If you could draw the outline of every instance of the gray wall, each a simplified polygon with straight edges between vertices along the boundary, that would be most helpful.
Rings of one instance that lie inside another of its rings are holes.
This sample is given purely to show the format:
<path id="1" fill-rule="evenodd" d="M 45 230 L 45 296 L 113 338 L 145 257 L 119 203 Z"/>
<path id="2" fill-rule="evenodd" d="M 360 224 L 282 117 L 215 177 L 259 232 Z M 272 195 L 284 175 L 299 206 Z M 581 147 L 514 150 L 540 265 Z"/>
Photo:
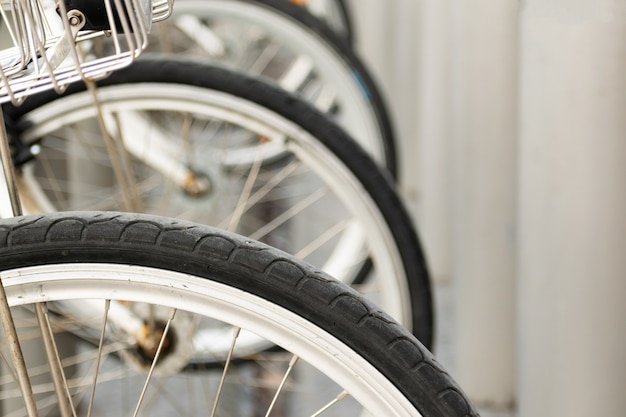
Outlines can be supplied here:
<path id="1" fill-rule="evenodd" d="M 456 377 L 471 397 L 480 404 L 508 407 L 517 403 L 519 416 L 623 414 L 626 409 L 626 358 L 622 320 L 626 318 L 626 259 L 623 255 L 626 244 L 626 144 L 626 2 L 618 0 L 350 0 L 357 23 L 358 48 L 382 86 L 395 119 L 402 157 L 401 189 L 419 228 L 438 290 L 451 289 L 456 313 L 452 365 Z"/>

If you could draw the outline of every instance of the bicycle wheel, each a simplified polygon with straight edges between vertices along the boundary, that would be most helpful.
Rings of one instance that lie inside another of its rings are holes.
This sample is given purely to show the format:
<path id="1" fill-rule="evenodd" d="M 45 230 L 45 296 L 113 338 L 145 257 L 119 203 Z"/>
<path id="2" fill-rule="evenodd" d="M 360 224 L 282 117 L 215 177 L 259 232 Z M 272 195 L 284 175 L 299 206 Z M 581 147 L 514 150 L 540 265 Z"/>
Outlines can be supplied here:
<path id="1" fill-rule="evenodd" d="M 369 157 L 335 124 L 296 97 L 256 79 L 194 61 L 144 57 L 133 65 L 99 82 L 98 91 L 107 129 L 120 145 L 117 150 L 129 170 L 117 175 L 95 120 L 98 113 L 83 85 L 73 85 L 60 98 L 53 94 L 35 95 L 18 108 L 5 107 L 6 118 L 13 121 L 14 142 L 38 149 L 33 160 L 21 167 L 21 187 L 27 212 L 82 210 L 129 210 L 176 217 L 226 228 L 289 252 L 316 265 L 345 282 L 357 285 L 359 290 L 375 300 L 417 335 L 426 346 L 432 345 L 432 304 L 428 272 L 415 230 L 391 182 Z M 371 258 L 374 269 L 364 281 L 360 280 Z"/>
<path id="2" fill-rule="evenodd" d="M 18 308 L 20 335 L 32 343 L 37 343 L 35 321 L 27 316 L 37 303 L 45 303 L 49 324 L 44 331 L 58 333 L 65 331 L 78 334 L 83 327 L 100 335 L 98 346 L 77 346 L 69 356 L 61 358 L 73 408 L 96 415 L 127 416 L 137 410 L 143 415 L 208 415 L 217 396 L 222 399 L 217 406 L 221 413 L 240 416 L 272 415 L 317 415 L 321 409 L 329 416 L 476 416 L 460 390 L 416 339 L 357 293 L 328 276 L 282 252 L 256 242 L 220 230 L 172 219 L 119 213 L 80 213 L 74 212 L 3 220 L 0 224 L 0 268 L 9 303 Z M 240 337 L 249 331 L 267 338 L 285 350 L 252 358 L 258 369 L 225 361 L 222 370 L 191 373 L 165 364 L 169 361 L 184 363 L 189 341 L 177 336 L 179 327 L 197 324 L 200 318 L 241 330 Z M 34 382 L 36 405 L 43 410 L 57 402 L 45 367 L 29 369 Z M 10 377 L 3 380 L 4 416 L 20 413 L 6 400 L 17 394 Z M 155 340 L 168 349 L 146 349 L 140 341 L 156 332 Z M 155 326 L 155 311 L 165 310 L 168 320 Z M 142 336 L 129 329 L 133 320 L 138 321 Z M 140 311 L 128 308 L 129 303 L 151 306 Z M 141 358 L 143 365 L 127 360 L 127 356 Z M 97 384 L 94 400 L 90 401 L 93 384 Z M 149 387 L 141 402 L 142 386 Z M 259 394 L 259 390 L 269 392 L 267 399 Z M 270 375 L 279 368 L 282 373 Z"/>
<path id="3" fill-rule="evenodd" d="M 229 67 L 255 75 L 260 75 L 276 80 L 281 87 L 298 94 L 315 104 L 320 110 L 331 113 L 337 122 L 363 146 L 372 156 L 395 176 L 397 172 L 395 139 L 389 115 L 379 90 L 371 75 L 352 49 L 321 22 L 301 8 L 284 0 L 178 0 L 172 18 L 155 26 L 149 50 L 153 52 L 166 52 L 213 59 Z"/>

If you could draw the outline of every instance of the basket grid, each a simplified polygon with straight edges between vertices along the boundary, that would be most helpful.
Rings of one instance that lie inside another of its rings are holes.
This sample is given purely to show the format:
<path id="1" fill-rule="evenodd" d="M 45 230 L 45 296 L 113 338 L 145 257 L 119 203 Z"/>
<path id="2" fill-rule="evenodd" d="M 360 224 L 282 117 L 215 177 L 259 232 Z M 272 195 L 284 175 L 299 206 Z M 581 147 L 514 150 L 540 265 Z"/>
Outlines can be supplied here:
<path id="1" fill-rule="evenodd" d="M 70 83 L 80 80 L 98 79 L 117 69 L 128 65 L 141 54 L 147 46 L 148 33 L 153 22 L 162 20 L 171 14 L 172 0 L 0 0 L 0 103 L 11 102 L 18 104 L 28 96 L 51 88 L 61 93 Z M 106 42 L 107 48 L 93 48 L 97 41 Z"/>

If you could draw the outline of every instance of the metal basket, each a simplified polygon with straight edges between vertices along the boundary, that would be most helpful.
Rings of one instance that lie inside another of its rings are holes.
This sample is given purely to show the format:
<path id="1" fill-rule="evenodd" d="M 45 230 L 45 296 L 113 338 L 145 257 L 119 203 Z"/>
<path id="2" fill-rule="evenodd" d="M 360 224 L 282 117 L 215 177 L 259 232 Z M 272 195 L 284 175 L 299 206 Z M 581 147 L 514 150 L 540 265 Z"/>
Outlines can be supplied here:
<path id="1" fill-rule="evenodd" d="M 147 38 L 152 22 L 162 20 L 171 14 L 173 0 L 0 0 L 0 103 L 11 101 L 17 105 L 28 96 L 43 90 L 54 89 L 61 93 L 70 83 L 83 79 L 98 79 L 116 69 L 126 66 L 136 59 L 147 46 Z M 95 38 L 107 37 L 107 48 L 94 48 Z"/>

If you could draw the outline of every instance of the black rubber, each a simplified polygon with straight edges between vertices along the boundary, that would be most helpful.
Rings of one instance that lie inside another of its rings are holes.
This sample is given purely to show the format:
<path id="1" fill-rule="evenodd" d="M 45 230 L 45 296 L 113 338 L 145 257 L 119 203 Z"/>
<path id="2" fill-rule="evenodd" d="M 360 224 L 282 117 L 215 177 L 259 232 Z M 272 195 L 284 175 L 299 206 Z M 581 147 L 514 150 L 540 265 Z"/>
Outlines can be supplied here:
<path id="1" fill-rule="evenodd" d="M 330 333 L 352 348 L 394 383 L 425 417 L 477 416 L 470 403 L 456 384 L 421 344 L 407 331 L 353 290 L 323 273 L 283 252 L 240 236 L 207 226 L 153 216 L 107 212 L 71 212 L 22 217 L 0 221 L 0 270 L 39 265 L 88 262 L 136 265 L 182 272 L 228 285 L 251 293 L 296 313 Z"/>
<path id="2" fill-rule="evenodd" d="M 261 80 L 191 59 L 157 56 L 144 56 L 129 67 L 115 72 L 97 83 L 100 87 L 147 82 L 188 85 L 211 89 L 229 94 L 237 98 L 259 104 L 290 120 L 307 131 L 335 154 L 354 174 L 379 208 L 395 241 L 405 269 L 413 311 L 413 332 L 428 349 L 432 348 L 433 338 L 433 308 L 429 276 L 424 255 L 413 224 L 395 188 L 395 184 L 387 171 L 382 169 L 339 127 L 331 120 L 297 97 Z M 33 109 L 50 102 L 58 97 L 52 90 L 31 97 L 18 107 L 4 105 L 5 114 L 12 122 L 14 132 L 19 132 L 20 118 Z M 65 95 L 85 91 L 83 83 L 74 83 L 66 90 Z"/>

